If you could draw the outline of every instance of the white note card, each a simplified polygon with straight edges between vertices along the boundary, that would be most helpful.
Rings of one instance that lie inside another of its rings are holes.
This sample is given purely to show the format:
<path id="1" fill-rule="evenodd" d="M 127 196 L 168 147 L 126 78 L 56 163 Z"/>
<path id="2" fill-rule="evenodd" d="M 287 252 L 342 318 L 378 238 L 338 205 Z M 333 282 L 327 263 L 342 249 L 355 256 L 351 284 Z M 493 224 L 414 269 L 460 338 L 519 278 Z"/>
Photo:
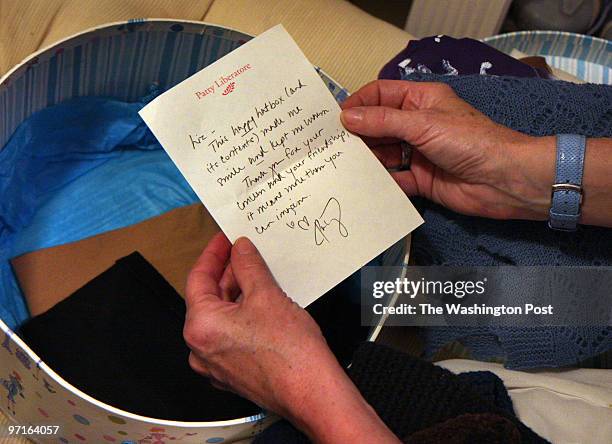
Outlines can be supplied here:
<path id="1" fill-rule="evenodd" d="M 406 196 L 360 138 L 348 132 L 339 121 L 340 108 L 316 71 L 284 28 L 279 25 L 253 39 L 161 95 L 141 110 L 140 114 L 231 242 L 241 236 L 248 236 L 260 251 L 280 286 L 298 304 L 305 307 L 420 225 L 423 221 Z"/>

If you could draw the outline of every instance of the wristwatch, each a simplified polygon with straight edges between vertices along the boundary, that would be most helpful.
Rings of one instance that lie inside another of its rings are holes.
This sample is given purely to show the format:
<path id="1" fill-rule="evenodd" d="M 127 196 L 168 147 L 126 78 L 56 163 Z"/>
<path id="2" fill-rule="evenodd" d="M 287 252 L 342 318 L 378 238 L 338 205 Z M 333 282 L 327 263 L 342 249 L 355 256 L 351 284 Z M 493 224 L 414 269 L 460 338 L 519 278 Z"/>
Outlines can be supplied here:
<path id="1" fill-rule="evenodd" d="M 556 230 L 567 231 L 576 231 L 581 214 L 581 206 L 583 198 L 583 192 L 582 185 L 586 144 L 585 136 L 573 134 L 558 134 L 556 140 L 557 155 L 556 160 L 556 173 L 555 182 L 552 187 L 551 196 L 551 206 L 549 214 L 549 227 Z"/>

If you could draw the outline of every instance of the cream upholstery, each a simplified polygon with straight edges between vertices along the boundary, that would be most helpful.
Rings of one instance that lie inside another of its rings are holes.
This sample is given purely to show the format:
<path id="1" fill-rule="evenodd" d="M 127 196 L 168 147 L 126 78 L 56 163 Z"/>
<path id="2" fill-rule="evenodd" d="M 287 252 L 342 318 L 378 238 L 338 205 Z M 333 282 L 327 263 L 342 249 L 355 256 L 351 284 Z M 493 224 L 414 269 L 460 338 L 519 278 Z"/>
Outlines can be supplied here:
<path id="1" fill-rule="evenodd" d="M 312 62 L 321 67 L 338 82 L 351 91 L 375 78 L 381 66 L 406 45 L 410 35 L 404 31 L 369 15 L 358 8 L 343 0 L 146 0 L 136 1 L 114 0 L 2 0 L 0 4 L 0 75 L 5 72 L 33 52 L 66 37 L 92 27 L 111 22 L 143 17 L 197 20 L 228 26 L 250 34 L 257 34 L 279 23 L 286 27 Z"/>

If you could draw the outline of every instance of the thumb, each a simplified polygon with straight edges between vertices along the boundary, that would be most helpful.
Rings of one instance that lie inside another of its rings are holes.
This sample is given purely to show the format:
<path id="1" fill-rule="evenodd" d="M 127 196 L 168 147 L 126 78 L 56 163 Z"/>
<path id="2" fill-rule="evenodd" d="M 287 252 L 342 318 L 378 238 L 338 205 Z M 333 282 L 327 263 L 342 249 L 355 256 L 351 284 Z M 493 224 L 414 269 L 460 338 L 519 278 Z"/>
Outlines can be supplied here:
<path id="1" fill-rule="evenodd" d="M 279 288 L 267 265 L 255 246 L 247 237 L 241 237 L 235 243 L 231 252 L 231 265 L 233 273 L 237 283 L 240 288 L 243 295 L 247 297 L 255 292 L 264 291 L 264 292 Z"/>
<path id="2" fill-rule="evenodd" d="M 342 123 L 350 131 L 363 136 L 379 138 L 384 137 L 391 137 L 404 140 L 410 143 L 418 139 L 426 130 L 426 125 L 421 113 L 414 111 L 403 110 L 382 106 L 361 106 L 343 110 L 340 115 Z"/>

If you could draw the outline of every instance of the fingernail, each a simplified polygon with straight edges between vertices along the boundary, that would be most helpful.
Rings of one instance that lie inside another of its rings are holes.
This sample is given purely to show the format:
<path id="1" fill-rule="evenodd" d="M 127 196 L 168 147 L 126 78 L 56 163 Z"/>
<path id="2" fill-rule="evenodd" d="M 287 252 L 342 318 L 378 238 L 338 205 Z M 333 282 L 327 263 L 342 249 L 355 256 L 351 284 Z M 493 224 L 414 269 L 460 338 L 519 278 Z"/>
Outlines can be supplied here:
<path id="1" fill-rule="evenodd" d="M 364 115 L 363 111 L 358 108 L 350 108 L 352 109 L 343 110 L 341 113 L 341 119 L 345 124 L 350 125 L 357 125 L 361 123 L 363 119 Z"/>
<path id="2" fill-rule="evenodd" d="M 234 247 L 239 254 L 250 254 L 254 252 L 255 251 L 255 247 L 253 244 L 248 238 L 244 237 L 241 237 L 235 241 Z"/>

